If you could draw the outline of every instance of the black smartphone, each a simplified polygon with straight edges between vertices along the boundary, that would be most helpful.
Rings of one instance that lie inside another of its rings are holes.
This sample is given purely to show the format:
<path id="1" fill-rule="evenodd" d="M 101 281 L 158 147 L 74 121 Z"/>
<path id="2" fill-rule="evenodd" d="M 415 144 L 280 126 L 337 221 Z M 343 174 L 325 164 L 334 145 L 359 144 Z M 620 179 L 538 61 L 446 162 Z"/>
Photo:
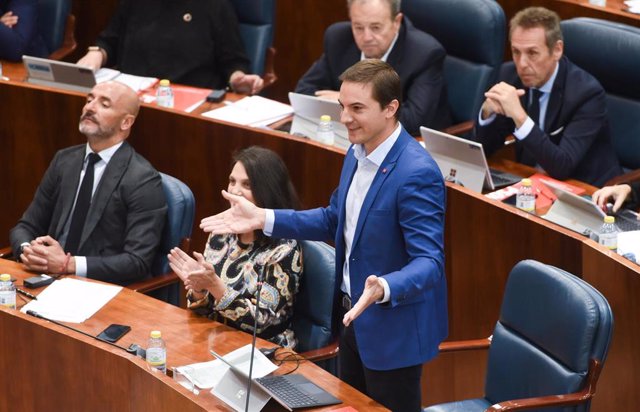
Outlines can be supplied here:
<path id="1" fill-rule="evenodd" d="M 226 94 L 226 90 L 222 89 L 215 89 L 206 97 L 206 101 L 209 102 L 217 103 L 221 102 L 224 98 Z"/>
<path id="2" fill-rule="evenodd" d="M 131 330 L 130 326 L 117 324 L 111 324 L 97 336 L 98 339 L 113 343 L 117 341 L 128 332 Z"/>

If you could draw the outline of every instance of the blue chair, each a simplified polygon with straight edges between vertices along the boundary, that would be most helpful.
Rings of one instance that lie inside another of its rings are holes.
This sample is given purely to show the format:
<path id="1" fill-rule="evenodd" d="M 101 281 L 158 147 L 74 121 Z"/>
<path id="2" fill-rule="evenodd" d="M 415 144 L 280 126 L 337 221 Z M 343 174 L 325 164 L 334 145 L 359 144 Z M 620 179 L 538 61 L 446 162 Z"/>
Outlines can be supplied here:
<path id="1" fill-rule="evenodd" d="M 292 327 L 298 341 L 297 351 L 307 359 L 314 361 L 330 372 L 336 373 L 335 357 L 338 351 L 337 336 L 334 332 L 332 315 L 333 311 L 334 295 L 336 278 L 335 273 L 335 249 L 323 242 L 315 241 L 300 241 L 303 254 L 303 273 L 299 290 L 295 300 Z"/>
<path id="2" fill-rule="evenodd" d="M 156 275 L 149 279 L 126 286 L 133 290 L 150 295 L 178 306 L 180 301 L 180 279 L 170 269 L 166 255 L 172 248 L 177 246 L 188 252 L 190 247 L 190 238 L 194 221 L 195 207 L 194 195 L 187 185 L 172 176 L 161 173 L 163 189 L 167 199 L 167 219 L 162 237 L 160 248 L 152 265 L 152 273 Z"/>
<path id="3" fill-rule="evenodd" d="M 444 64 L 444 74 L 452 119 L 454 125 L 446 129 L 447 133 L 462 134 L 471 130 L 484 100 L 484 94 L 496 81 L 504 55 L 506 25 L 504 12 L 498 3 L 493 0 L 403 0 L 401 4 L 403 12 L 417 28 L 432 35 L 443 45 L 447 53 Z"/>
<path id="4" fill-rule="evenodd" d="M 275 17 L 275 0 L 230 0 L 233 6 L 239 21 L 239 30 L 248 56 L 251 62 L 250 67 L 250 71 L 255 74 L 262 76 L 266 87 L 274 83 L 277 79 L 273 66 L 274 62 L 275 50 L 272 46 L 273 42 L 274 23 Z"/>
<path id="5" fill-rule="evenodd" d="M 61 60 L 78 47 L 74 36 L 75 24 L 75 17 L 70 13 L 72 0 L 38 0 L 38 21 L 40 33 L 50 54 L 49 58 L 55 60 Z"/>
<path id="6" fill-rule="evenodd" d="M 560 412 L 574 411 L 579 412 L 589 411 L 591 399 L 594 395 L 598 377 L 607 356 L 613 329 L 613 315 L 607 300 L 594 288 L 579 278 L 560 269 L 531 260 L 520 261 L 512 270 L 506 285 L 499 319 L 494 330 L 493 336 L 482 345 L 473 340 L 473 349 L 490 344 L 484 397 L 428 407 L 422 412 L 483 411 L 496 411 L 530 409 Z M 453 342 L 441 344 L 441 351 L 470 349 L 463 344 Z"/>
<path id="7" fill-rule="evenodd" d="M 607 106 L 614 147 L 621 164 L 626 172 L 640 169 L 640 84 L 638 80 L 640 71 L 640 28 L 593 18 L 574 18 L 561 22 L 564 41 L 564 52 L 570 60 L 597 78 L 606 92 Z M 629 175 L 625 175 L 616 178 L 607 184 L 612 184 L 634 180 L 640 177 L 640 171 Z"/>

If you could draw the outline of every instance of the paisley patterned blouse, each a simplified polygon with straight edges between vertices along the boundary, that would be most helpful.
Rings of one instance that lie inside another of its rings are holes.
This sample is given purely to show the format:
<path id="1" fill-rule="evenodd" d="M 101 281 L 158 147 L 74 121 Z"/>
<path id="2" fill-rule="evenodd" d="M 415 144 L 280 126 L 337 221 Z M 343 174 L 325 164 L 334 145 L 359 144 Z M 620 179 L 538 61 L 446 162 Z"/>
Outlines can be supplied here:
<path id="1" fill-rule="evenodd" d="M 235 234 L 209 235 L 204 254 L 205 260 L 213 265 L 216 273 L 223 281 L 227 288 L 222 298 L 216 301 L 210 293 L 200 300 L 193 302 L 191 291 L 187 296 L 189 303 L 188 307 L 197 313 L 222 322 L 249 333 L 253 332 L 256 313 L 256 295 L 258 276 L 263 276 L 264 280 L 260 295 L 257 335 L 279 345 L 294 349 L 297 341 L 291 328 L 294 298 L 298 290 L 302 271 L 302 256 L 301 249 L 296 240 L 280 239 L 275 246 L 271 244 L 242 244 Z"/>

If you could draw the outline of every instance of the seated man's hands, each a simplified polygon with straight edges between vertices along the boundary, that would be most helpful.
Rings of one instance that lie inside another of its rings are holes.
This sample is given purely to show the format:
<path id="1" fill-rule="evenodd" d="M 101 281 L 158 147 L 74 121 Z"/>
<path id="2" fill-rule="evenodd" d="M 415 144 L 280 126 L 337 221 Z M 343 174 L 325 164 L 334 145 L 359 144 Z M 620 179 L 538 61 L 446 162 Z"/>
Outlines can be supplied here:
<path id="1" fill-rule="evenodd" d="M 516 88 L 509 84 L 504 82 L 500 82 L 492 87 L 485 95 L 486 99 L 482 107 L 482 118 L 485 119 L 495 113 L 506 116 L 515 121 L 517 129 L 522 126 L 528 116 L 521 104 L 519 98 L 525 94 L 525 90 Z"/>
<path id="2" fill-rule="evenodd" d="M 75 273 L 75 260 L 69 258 L 62 248 L 58 241 L 49 236 L 43 236 L 31 241 L 30 245 L 24 248 L 20 258 L 24 265 L 30 270 L 52 274 L 56 274 Z"/>
<path id="3" fill-rule="evenodd" d="M 18 20 L 19 19 L 17 15 L 13 15 L 13 11 L 9 11 L 4 14 L 4 15 L 0 16 L 0 24 L 3 24 L 8 27 L 11 28 L 17 24 Z"/>
<path id="4" fill-rule="evenodd" d="M 600 189 L 593 193 L 592 199 L 601 209 L 606 211 L 606 204 L 609 199 L 613 199 L 613 211 L 614 213 L 618 211 L 631 192 L 631 187 L 625 183 L 621 185 L 617 185 L 604 187 Z"/>
<path id="5" fill-rule="evenodd" d="M 260 92 L 264 86 L 264 81 L 260 76 L 253 74 L 246 74 L 241 71 L 236 71 L 229 77 L 229 83 L 234 92 L 250 95 L 256 94 Z"/>

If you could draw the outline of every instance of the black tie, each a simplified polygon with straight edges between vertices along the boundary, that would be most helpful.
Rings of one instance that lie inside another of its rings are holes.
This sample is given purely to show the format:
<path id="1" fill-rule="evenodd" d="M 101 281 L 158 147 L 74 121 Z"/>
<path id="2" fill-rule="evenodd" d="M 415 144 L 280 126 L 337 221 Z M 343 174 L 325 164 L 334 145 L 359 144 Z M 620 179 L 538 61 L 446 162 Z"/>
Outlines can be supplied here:
<path id="1" fill-rule="evenodd" d="M 65 245 L 65 250 L 73 255 L 76 255 L 85 222 L 91 202 L 94 178 L 94 167 L 95 163 L 101 160 L 100 156 L 92 152 L 88 156 L 88 163 L 78 194 L 70 225 L 67 239 Z"/>
<path id="2" fill-rule="evenodd" d="M 539 126 L 540 106 L 539 100 L 543 92 L 539 91 L 541 90 L 531 88 L 530 90 L 531 94 L 531 98 L 528 110 L 528 114 L 535 124 Z"/>

